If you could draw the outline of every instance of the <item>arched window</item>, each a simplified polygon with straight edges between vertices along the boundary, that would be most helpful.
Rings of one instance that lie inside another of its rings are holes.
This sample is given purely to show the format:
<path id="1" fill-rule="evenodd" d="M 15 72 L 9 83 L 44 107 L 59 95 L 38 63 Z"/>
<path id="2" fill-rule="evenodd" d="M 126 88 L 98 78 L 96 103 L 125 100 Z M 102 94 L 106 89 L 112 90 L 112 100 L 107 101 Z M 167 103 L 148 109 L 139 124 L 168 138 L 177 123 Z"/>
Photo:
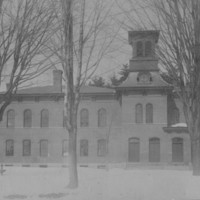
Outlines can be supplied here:
<path id="1" fill-rule="evenodd" d="M 47 109 L 43 109 L 41 112 L 41 127 L 49 127 L 49 111 Z"/>
<path id="2" fill-rule="evenodd" d="M 83 127 L 88 127 L 89 125 L 89 113 L 88 109 L 82 109 L 80 112 L 80 126 Z"/>
<path id="3" fill-rule="evenodd" d="M 63 156 L 67 156 L 68 154 L 68 141 L 67 140 L 63 140 L 62 143 L 62 154 Z"/>
<path id="4" fill-rule="evenodd" d="M 40 140 L 40 156 L 43 157 L 47 157 L 48 155 L 48 140 Z"/>
<path id="5" fill-rule="evenodd" d="M 8 110 L 7 113 L 7 127 L 15 127 L 15 112 L 12 108 L 12 110 Z"/>
<path id="6" fill-rule="evenodd" d="M 14 156 L 14 140 L 10 139 L 8 140 L 6 140 L 6 156 Z"/>
<path id="7" fill-rule="evenodd" d="M 147 103 L 149 104 L 146 104 L 146 123 L 153 123 L 153 105 L 151 103 Z"/>
<path id="8" fill-rule="evenodd" d="M 106 146 L 106 140 L 104 139 L 100 139 L 96 142 L 98 143 L 97 146 L 98 146 L 97 153 L 98 156 L 106 156 L 106 148 L 107 144 Z"/>
<path id="9" fill-rule="evenodd" d="M 107 123 L 107 117 L 106 110 L 103 108 L 102 108 L 98 110 L 98 127 L 106 127 Z"/>
<path id="10" fill-rule="evenodd" d="M 140 139 L 138 138 L 129 138 L 128 143 L 128 158 L 129 162 L 139 162 L 140 160 Z"/>
<path id="11" fill-rule="evenodd" d="M 172 141 L 172 162 L 183 162 L 183 139 L 181 138 L 175 137 L 177 138 L 173 138 Z"/>
<path id="12" fill-rule="evenodd" d="M 80 155 L 81 157 L 86 156 L 88 156 L 88 140 L 87 139 L 84 139 L 80 140 Z"/>
<path id="13" fill-rule="evenodd" d="M 135 108 L 135 122 L 138 123 L 143 123 L 143 111 L 142 104 L 137 104 Z"/>
<path id="14" fill-rule="evenodd" d="M 171 118 L 172 124 L 176 124 L 180 122 L 180 118 L 179 120 L 180 117 L 179 110 L 177 107 L 173 109 L 172 114 L 172 120 Z"/>
<path id="15" fill-rule="evenodd" d="M 139 57 L 143 56 L 143 45 L 142 41 L 139 41 L 136 43 L 137 55 Z"/>
<path id="16" fill-rule="evenodd" d="M 160 162 L 160 139 L 158 138 L 150 138 L 149 141 L 149 162 Z"/>
<path id="17" fill-rule="evenodd" d="M 23 140 L 23 156 L 30 156 L 31 154 L 31 140 Z"/>
<path id="18" fill-rule="evenodd" d="M 32 113 L 30 109 L 28 109 L 24 111 L 24 127 L 32 127 Z"/>
<path id="19" fill-rule="evenodd" d="M 152 54 L 152 45 L 151 41 L 146 41 L 145 44 L 145 56 L 151 56 Z"/>

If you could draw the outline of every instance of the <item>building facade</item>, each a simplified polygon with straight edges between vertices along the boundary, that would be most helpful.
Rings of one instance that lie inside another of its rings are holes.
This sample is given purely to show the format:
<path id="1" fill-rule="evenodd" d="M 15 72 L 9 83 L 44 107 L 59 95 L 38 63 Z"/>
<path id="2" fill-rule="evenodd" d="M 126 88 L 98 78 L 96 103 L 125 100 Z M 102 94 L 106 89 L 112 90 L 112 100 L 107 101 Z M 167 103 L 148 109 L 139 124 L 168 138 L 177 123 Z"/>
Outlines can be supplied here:
<path id="1" fill-rule="evenodd" d="M 155 48 L 159 38 L 159 31 L 129 31 L 129 42 L 133 49 L 132 57 L 129 64 L 129 76 L 122 84 L 117 87 L 112 89 L 87 86 L 81 87 L 81 101 L 78 114 L 78 124 L 77 147 L 78 162 L 81 164 L 96 163 L 94 164 L 112 163 L 114 164 L 123 163 L 167 165 L 176 164 L 186 165 L 190 163 L 190 140 L 184 122 L 185 121 L 180 102 L 172 94 L 172 88 L 159 76 L 158 60 L 155 54 Z M 24 164 L 35 163 L 43 164 L 50 163 L 57 163 L 66 164 L 68 156 L 68 136 L 65 126 L 63 107 L 64 96 L 62 87 L 62 71 L 57 70 L 53 72 L 53 86 L 34 87 L 18 91 L 12 102 L 7 108 L 4 114 L 3 120 L 0 126 L 0 163 L 20 163 Z"/>

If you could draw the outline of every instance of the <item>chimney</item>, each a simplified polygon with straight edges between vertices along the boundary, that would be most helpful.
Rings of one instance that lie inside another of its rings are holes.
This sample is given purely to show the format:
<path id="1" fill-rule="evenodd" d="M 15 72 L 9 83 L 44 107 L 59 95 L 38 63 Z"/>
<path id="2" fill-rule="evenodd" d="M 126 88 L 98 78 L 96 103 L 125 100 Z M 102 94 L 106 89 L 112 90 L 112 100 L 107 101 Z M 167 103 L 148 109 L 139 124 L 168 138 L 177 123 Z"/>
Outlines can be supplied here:
<path id="1" fill-rule="evenodd" d="M 53 70 L 53 85 L 56 91 L 58 92 L 62 92 L 62 70 Z"/>

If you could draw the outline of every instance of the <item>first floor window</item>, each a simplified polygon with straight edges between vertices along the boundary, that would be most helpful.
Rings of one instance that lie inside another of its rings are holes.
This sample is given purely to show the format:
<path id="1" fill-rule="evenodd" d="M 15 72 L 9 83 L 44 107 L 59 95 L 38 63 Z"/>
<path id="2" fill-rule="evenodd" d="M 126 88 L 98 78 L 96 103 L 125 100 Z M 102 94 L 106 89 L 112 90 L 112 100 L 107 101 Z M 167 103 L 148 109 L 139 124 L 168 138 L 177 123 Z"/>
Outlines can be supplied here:
<path id="1" fill-rule="evenodd" d="M 183 139 L 181 138 L 173 138 L 172 141 L 172 162 L 182 162 L 184 161 L 183 150 Z"/>
<path id="2" fill-rule="evenodd" d="M 24 140 L 23 143 L 23 156 L 30 156 L 31 154 L 31 140 Z"/>
<path id="3" fill-rule="evenodd" d="M 12 140 L 6 140 L 6 156 L 13 156 L 14 154 L 14 141 Z"/>
<path id="4" fill-rule="evenodd" d="M 63 156 L 67 156 L 68 154 L 68 141 L 67 140 L 63 140 L 62 143 L 62 154 Z"/>
<path id="5" fill-rule="evenodd" d="M 88 156 L 88 140 L 84 139 L 82 140 L 80 140 L 80 156 Z"/>
<path id="6" fill-rule="evenodd" d="M 47 157 L 48 155 L 48 140 L 41 140 L 40 143 L 40 156 L 43 157 Z"/>
<path id="7" fill-rule="evenodd" d="M 160 162 L 160 139 L 158 138 L 150 138 L 149 141 L 149 162 Z"/>
<path id="8" fill-rule="evenodd" d="M 106 140 L 104 139 L 100 139 L 99 141 L 98 139 L 98 144 L 97 155 L 100 156 L 105 156 L 106 154 Z"/>

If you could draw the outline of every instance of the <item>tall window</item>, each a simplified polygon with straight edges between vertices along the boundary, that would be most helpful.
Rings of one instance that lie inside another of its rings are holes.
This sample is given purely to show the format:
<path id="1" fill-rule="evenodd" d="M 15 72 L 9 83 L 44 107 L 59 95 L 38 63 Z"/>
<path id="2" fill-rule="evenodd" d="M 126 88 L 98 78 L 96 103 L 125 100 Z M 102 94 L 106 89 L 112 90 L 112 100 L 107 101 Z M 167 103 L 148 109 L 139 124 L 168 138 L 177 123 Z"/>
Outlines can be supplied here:
<path id="1" fill-rule="evenodd" d="M 129 138 L 128 143 L 128 161 L 131 162 L 139 162 L 140 160 L 140 139 L 138 138 Z"/>
<path id="2" fill-rule="evenodd" d="M 82 109 L 80 112 L 80 126 L 83 127 L 88 127 L 89 123 L 89 113 L 88 109 Z"/>
<path id="3" fill-rule="evenodd" d="M 135 110 L 136 110 L 135 115 L 136 115 L 135 118 L 135 122 L 138 123 L 143 123 L 143 111 L 142 104 L 137 104 Z"/>
<path id="4" fill-rule="evenodd" d="M 48 155 L 48 140 L 40 140 L 40 156 L 43 157 L 47 157 Z"/>
<path id="5" fill-rule="evenodd" d="M 100 139 L 96 142 L 98 143 L 97 155 L 100 156 L 106 156 L 106 140 L 104 139 Z"/>
<path id="6" fill-rule="evenodd" d="M 149 139 L 149 162 L 160 162 L 160 139 L 158 138 L 153 138 Z"/>
<path id="7" fill-rule="evenodd" d="M 66 127 L 66 118 L 64 110 L 63 113 L 63 127 Z"/>
<path id="8" fill-rule="evenodd" d="M 142 41 L 138 41 L 136 44 L 137 51 L 137 55 L 138 57 L 143 56 L 143 45 Z"/>
<path id="9" fill-rule="evenodd" d="M 49 111 L 47 109 L 43 109 L 41 112 L 41 127 L 49 127 Z"/>
<path id="10" fill-rule="evenodd" d="M 62 143 L 62 154 L 63 156 L 67 156 L 68 154 L 68 141 L 67 140 L 63 140 Z"/>
<path id="11" fill-rule="evenodd" d="M 8 139 L 10 140 L 6 140 L 6 156 L 14 156 L 14 140 Z"/>
<path id="12" fill-rule="evenodd" d="M 146 41 L 145 44 L 145 56 L 151 56 L 152 52 L 152 45 L 151 41 Z"/>
<path id="13" fill-rule="evenodd" d="M 84 139 L 80 140 L 80 156 L 88 156 L 88 140 Z"/>
<path id="14" fill-rule="evenodd" d="M 28 109 L 24 111 L 24 127 L 31 127 L 32 125 L 32 114 L 31 110 Z"/>
<path id="15" fill-rule="evenodd" d="M 183 162 L 183 140 L 184 139 L 180 138 L 176 137 L 178 138 L 173 138 L 172 141 L 172 162 Z"/>
<path id="16" fill-rule="evenodd" d="M 176 124 L 180 122 L 179 119 L 180 118 L 179 109 L 178 108 L 174 108 L 172 112 L 172 120 L 171 118 L 172 124 Z"/>
<path id="17" fill-rule="evenodd" d="M 7 113 L 7 127 L 15 127 L 15 111 L 13 110 L 8 110 Z"/>
<path id="18" fill-rule="evenodd" d="M 149 103 L 147 104 L 146 105 L 146 123 L 153 123 L 153 105 Z"/>
<path id="19" fill-rule="evenodd" d="M 107 115 L 106 117 L 107 113 L 106 115 L 106 110 L 103 108 L 102 108 L 98 110 L 98 127 L 106 127 L 107 123 Z"/>
<path id="20" fill-rule="evenodd" d="M 31 140 L 23 140 L 23 156 L 30 156 L 31 154 Z"/>

